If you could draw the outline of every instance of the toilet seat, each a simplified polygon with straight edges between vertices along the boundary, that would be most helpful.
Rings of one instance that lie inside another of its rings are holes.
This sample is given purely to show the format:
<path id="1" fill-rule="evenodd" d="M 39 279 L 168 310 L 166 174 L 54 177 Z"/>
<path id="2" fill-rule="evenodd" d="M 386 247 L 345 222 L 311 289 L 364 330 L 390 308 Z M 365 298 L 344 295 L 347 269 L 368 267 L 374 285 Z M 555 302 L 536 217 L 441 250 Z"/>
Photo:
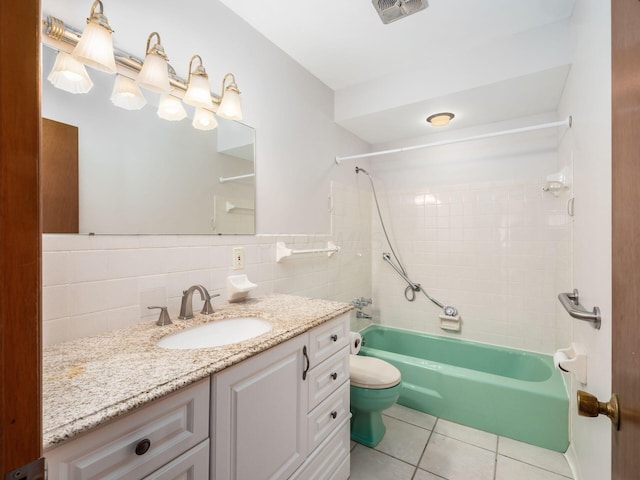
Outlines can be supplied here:
<path id="1" fill-rule="evenodd" d="M 355 355 L 350 355 L 350 376 L 351 386 L 370 389 L 383 389 L 392 387 L 398 384 L 401 379 L 401 373 L 397 368 L 389 363 L 377 358 Z"/>

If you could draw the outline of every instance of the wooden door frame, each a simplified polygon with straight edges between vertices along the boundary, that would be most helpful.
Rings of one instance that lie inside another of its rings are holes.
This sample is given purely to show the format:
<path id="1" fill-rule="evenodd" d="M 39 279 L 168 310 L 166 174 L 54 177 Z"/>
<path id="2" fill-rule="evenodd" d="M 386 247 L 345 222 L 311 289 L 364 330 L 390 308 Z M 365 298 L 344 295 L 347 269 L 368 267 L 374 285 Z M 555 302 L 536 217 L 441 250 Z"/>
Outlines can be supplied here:
<path id="1" fill-rule="evenodd" d="M 40 142 L 40 0 L 1 0 L 0 6 L 0 116 L 0 476 L 39 458 L 42 450 L 41 379 L 41 244 L 39 166 Z"/>
<path id="2" fill-rule="evenodd" d="M 612 479 L 638 478 L 640 471 L 640 457 L 637 452 L 640 439 L 640 220 L 637 208 L 640 198 L 638 187 L 640 180 L 640 62 L 640 2 L 636 0 L 611 0 L 612 34 L 612 263 L 612 390 L 619 395 L 621 411 L 620 431 L 612 430 Z"/>

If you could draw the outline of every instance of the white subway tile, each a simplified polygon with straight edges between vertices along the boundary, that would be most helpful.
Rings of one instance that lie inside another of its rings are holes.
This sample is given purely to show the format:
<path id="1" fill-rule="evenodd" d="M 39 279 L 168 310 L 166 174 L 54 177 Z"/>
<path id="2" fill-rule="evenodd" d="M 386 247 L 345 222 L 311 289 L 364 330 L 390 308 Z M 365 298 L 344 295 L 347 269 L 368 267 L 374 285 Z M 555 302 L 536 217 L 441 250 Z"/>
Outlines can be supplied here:
<path id="1" fill-rule="evenodd" d="M 69 283 L 69 253 L 53 251 L 48 252 L 44 251 L 42 255 L 42 264 L 43 286 L 59 285 Z"/>
<path id="2" fill-rule="evenodd" d="M 69 285 L 70 316 L 75 316 L 107 310 L 107 305 L 108 285 L 106 281 L 88 282 Z"/>
<path id="3" fill-rule="evenodd" d="M 43 321 L 46 321 L 68 317 L 70 313 L 69 285 L 62 285 L 60 286 L 51 286 L 43 287 L 42 291 L 43 313 L 42 311 Z"/>
<path id="4" fill-rule="evenodd" d="M 107 251 L 103 250 L 90 250 L 86 251 L 72 251 L 69 255 L 69 277 L 70 283 L 92 282 L 93 281 L 104 280 L 108 278 L 107 265 Z"/>

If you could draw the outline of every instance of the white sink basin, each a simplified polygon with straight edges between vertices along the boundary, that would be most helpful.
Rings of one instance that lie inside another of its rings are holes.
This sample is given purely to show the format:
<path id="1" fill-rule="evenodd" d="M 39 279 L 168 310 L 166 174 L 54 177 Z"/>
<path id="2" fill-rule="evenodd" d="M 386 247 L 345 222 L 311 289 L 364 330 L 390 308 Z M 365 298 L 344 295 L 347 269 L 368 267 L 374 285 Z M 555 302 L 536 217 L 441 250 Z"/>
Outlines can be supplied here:
<path id="1" fill-rule="evenodd" d="M 242 317 L 218 320 L 187 329 L 161 338 L 157 343 L 158 346 L 169 349 L 192 349 L 214 347 L 226 345 L 250 339 L 258 336 L 271 330 L 272 324 L 268 321 L 260 318 L 252 317 Z"/>

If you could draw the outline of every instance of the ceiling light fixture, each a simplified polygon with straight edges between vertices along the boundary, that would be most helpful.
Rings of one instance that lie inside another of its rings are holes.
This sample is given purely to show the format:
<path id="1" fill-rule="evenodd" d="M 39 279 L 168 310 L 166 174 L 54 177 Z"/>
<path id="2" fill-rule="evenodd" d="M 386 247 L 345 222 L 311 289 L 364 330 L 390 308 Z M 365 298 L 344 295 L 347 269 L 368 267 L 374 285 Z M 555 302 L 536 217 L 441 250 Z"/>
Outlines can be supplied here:
<path id="1" fill-rule="evenodd" d="M 218 124 L 215 118 L 214 113 L 206 109 L 198 106 L 195 110 L 192 125 L 195 129 L 202 130 L 214 130 Z"/>
<path id="2" fill-rule="evenodd" d="M 240 92 L 235 81 L 235 76 L 231 73 L 227 73 L 223 79 L 221 92 L 222 98 L 217 113 L 220 116 L 228 119 L 241 121 L 243 118 L 239 96 Z M 226 80 L 231 78 L 231 83 L 225 87 Z"/>
<path id="3" fill-rule="evenodd" d="M 141 69 L 137 77 L 136 82 L 141 86 L 151 91 L 158 93 L 169 93 L 170 87 L 168 72 L 168 59 L 162 46 L 159 34 L 156 32 L 152 32 L 147 39 L 146 50 L 146 55 Z M 151 41 L 154 36 L 157 38 L 157 42 L 152 46 L 150 45 Z"/>
<path id="4" fill-rule="evenodd" d="M 109 73 L 116 73 L 116 67 L 113 49 L 112 33 L 113 31 L 109 25 L 107 18 L 103 13 L 103 6 L 101 0 L 95 0 L 92 5 L 90 16 L 87 20 L 87 24 L 78 43 L 73 50 L 72 55 L 81 62 L 95 69 Z M 96 7 L 99 7 L 99 12 L 96 11 Z"/>
<path id="5" fill-rule="evenodd" d="M 117 74 L 112 94 L 110 98 L 113 104 L 121 108 L 128 110 L 139 110 L 147 103 L 139 88 L 133 79 Z"/>
<path id="6" fill-rule="evenodd" d="M 162 94 L 160 98 L 157 114 L 160 118 L 170 121 L 179 121 L 185 118 L 187 114 L 180 99 L 170 94 Z"/>
<path id="7" fill-rule="evenodd" d="M 449 122 L 456 116 L 452 113 L 446 112 L 440 112 L 442 113 L 437 113 L 430 116 L 425 120 L 433 126 L 437 127 L 449 125 Z"/>
<path id="8" fill-rule="evenodd" d="M 214 106 L 211 97 L 208 80 L 208 76 L 205 69 L 202 64 L 202 58 L 198 55 L 193 55 L 190 60 L 189 65 L 189 72 L 187 82 L 187 89 L 183 99 L 184 103 L 197 107 L 208 108 L 213 110 Z M 198 59 L 200 64 L 197 66 L 195 71 L 192 71 L 192 66 L 194 59 Z"/>
<path id="9" fill-rule="evenodd" d="M 93 83 L 88 75 L 84 65 L 78 61 L 69 54 L 60 50 L 56 57 L 55 63 L 47 78 L 55 87 L 74 94 L 85 93 L 89 92 L 93 86 Z"/>

